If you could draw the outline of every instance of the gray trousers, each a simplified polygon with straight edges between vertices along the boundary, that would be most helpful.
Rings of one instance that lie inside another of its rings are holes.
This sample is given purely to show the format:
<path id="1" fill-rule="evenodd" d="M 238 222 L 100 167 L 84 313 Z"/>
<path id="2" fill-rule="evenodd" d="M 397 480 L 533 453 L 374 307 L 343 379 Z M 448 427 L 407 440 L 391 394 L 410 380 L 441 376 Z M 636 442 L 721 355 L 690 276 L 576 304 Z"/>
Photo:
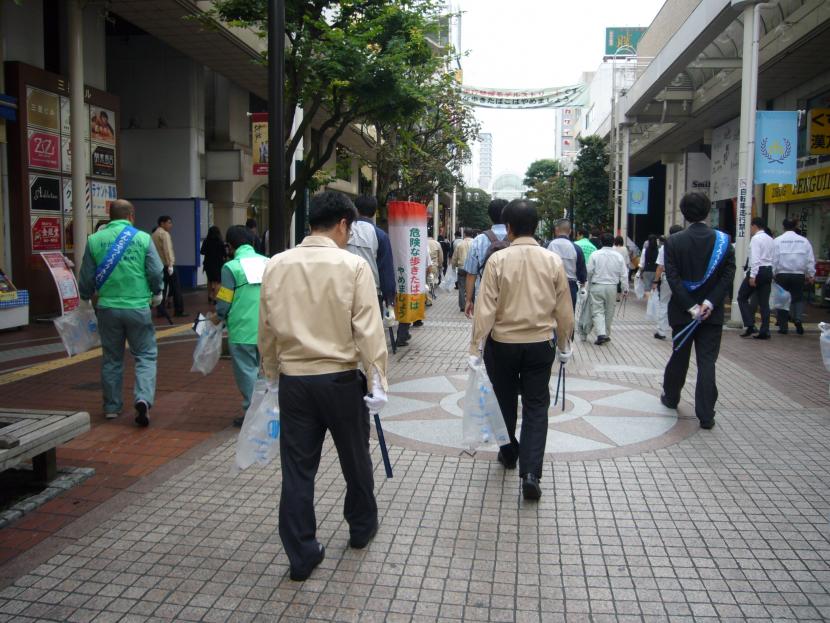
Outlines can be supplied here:
<path id="1" fill-rule="evenodd" d="M 460 311 L 464 311 L 466 306 L 466 279 L 467 273 L 462 269 L 458 269 L 457 274 L 458 299 L 459 307 Z"/>
<path id="2" fill-rule="evenodd" d="M 598 336 L 602 335 L 606 336 L 610 336 L 615 310 L 617 290 L 617 284 L 598 284 L 592 283 L 589 292 L 594 329 Z"/>

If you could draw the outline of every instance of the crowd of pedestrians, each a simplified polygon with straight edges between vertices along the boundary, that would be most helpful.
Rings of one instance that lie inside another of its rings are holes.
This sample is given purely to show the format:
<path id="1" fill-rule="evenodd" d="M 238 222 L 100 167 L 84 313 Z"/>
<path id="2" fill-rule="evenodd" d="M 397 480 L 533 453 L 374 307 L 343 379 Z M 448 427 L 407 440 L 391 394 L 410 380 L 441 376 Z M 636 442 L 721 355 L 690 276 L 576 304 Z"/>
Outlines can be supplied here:
<path id="1" fill-rule="evenodd" d="M 314 481 L 326 432 L 331 432 L 346 482 L 345 514 L 352 548 L 364 548 L 378 531 L 378 519 L 369 449 L 370 412 L 378 413 L 387 403 L 387 348 L 385 326 L 396 304 L 395 264 L 389 235 L 374 222 L 378 202 L 372 197 L 359 197 L 355 203 L 341 193 L 327 190 L 312 197 L 308 217 L 311 232 L 298 247 L 267 258 L 267 236 L 259 237 L 254 221 L 228 228 L 225 237 L 213 226 L 201 246 L 208 285 L 209 322 L 226 325 L 234 379 L 242 397 L 241 410 L 233 425 L 242 426 L 258 378 L 279 395 L 282 484 L 278 526 L 294 580 L 306 580 L 326 554 L 317 537 L 314 510 Z M 677 408 L 694 346 L 698 365 L 694 409 L 703 429 L 714 427 L 717 392 L 715 369 L 723 330 L 725 299 L 729 296 L 735 269 L 734 251 L 728 236 L 705 225 L 711 204 L 703 194 L 689 193 L 679 203 L 688 227 L 672 226 L 667 237 L 649 236 L 640 254 L 622 237 L 581 229 L 572 240 L 572 224 L 565 218 L 554 223 L 554 239 L 542 246 L 535 237 L 540 218 L 532 201 L 495 199 L 487 207 L 492 226 L 483 232 L 457 230 L 452 241 L 430 231 L 426 248 L 428 285 L 435 286 L 455 271 L 459 311 L 471 318 L 470 366 L 485 366 L 510 438 L 500 449 L 497 460 L 508 470 L 518 469 L 523 497 L 533 501 L 542 495 L 542 467 L 547 435 L 551 369 L 556 360 L 564 367 L 571 357 L 574 336 L 585 341 L 592 327 L 599 347 L 610 341 L 618 303 L 625 304 L 634 274 L 635 289 L 648 292 L 657 304 L 655 339 L 667 339 L 670 328 L 675 346 L 665 368 L 661 401 L 667 408 Z M 122 413 L 123 354 L 127 343 L 136 362 L 133 404 L 136 424 L 148 427 L 155 393 L 157 348 L 151 310 L 171 299 L 176 316 L 185 315 L 172 240 L 173 218 L 162 216 L 152 236 L 136 229 L 134 207 L 120 199 L 111 205 L 111 222 L 89 238 L 79 278 L 81 298 L 96 301 L 103 350 L 102 379 L 105 416 L 114 419 Z M 737 296 L 748 337 L 769 339 L 770 291 L 775 284 L 790 295 L 788 310 L 779 311 L 779 332 L 786 334 L 790 318 L 802 333 L 804 284 L 815 277 L 815 264 L 809 243 L 795 231 L 798 223 L 783 221 L 785 233 L 773 240 L 762 219 L 752 219 L 752 238 L 745 279 Z M 393 347 L 406 347 L 411 337 L 409 324 L 400 323 Z M 518 395 L 522 396 L 522 431 L 517 435 Z M 755 307 L 761 307 L 760 331 L 755 329 Z"/>

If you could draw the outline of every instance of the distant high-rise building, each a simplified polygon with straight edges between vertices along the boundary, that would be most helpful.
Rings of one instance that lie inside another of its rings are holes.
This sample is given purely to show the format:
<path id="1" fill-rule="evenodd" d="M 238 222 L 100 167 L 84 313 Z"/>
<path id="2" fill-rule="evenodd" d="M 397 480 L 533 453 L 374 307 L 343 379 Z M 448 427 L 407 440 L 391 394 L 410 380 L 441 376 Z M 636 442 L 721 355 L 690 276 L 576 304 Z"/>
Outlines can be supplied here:
<path id="1" fill-rule="evenodd" d="M 479 136 L 479 187 L 488 192 L 492 179 L 492 156 L 493 142 L 492 133 L 481 133 Z"/>

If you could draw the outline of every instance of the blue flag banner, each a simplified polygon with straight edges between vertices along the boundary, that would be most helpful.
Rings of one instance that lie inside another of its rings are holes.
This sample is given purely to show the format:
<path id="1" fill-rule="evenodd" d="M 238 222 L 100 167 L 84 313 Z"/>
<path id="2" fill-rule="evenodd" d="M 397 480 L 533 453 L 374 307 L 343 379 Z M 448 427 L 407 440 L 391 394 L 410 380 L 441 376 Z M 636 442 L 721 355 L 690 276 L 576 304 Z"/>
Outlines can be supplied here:
<path id="1" fill-rule="evenodd" d="M 755 169 L 754 180 L 756 184 L 774 183 L 779 184 L 796 184 L 796 174 L 798 111 L 758 111 L 756 119 Z"/>
<path id="2" fill-rule="evenodd" d="M 648 214 L 649 183 L 650 177 L 629 177 L 628 192 L 628 214 L 637 215 L 643 215 Z"/>

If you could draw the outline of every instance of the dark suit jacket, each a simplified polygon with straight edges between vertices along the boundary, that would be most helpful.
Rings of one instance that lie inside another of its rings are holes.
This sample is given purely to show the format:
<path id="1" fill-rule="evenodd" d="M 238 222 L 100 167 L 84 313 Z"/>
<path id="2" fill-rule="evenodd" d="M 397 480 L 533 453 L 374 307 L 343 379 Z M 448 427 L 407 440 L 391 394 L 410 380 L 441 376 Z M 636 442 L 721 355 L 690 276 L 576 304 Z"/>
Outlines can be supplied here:
<path id="1" fill-rule="evenodd" d="M 666 277 L 672 292 L 672 297 L 668 307 L 670 325 L 674 326 L 687 324 L 692 318 L 687 309 L 708 299 L 714 306 L 713 312 L 705 322 L 712 324 L 724 324 L 724 300 L 731 287 L 736 270 L 734 248 L 730 245 L 724 258 L 712 275 L 700 288 L 691 292 L 683 285 L 683 281 L 698 281 L 704 277 L 715 243 L 716 235 L 713 229 L 703 223 L 694 223 L 683 231 L 670 236 L 666 243 L 664 257 Z"/>

